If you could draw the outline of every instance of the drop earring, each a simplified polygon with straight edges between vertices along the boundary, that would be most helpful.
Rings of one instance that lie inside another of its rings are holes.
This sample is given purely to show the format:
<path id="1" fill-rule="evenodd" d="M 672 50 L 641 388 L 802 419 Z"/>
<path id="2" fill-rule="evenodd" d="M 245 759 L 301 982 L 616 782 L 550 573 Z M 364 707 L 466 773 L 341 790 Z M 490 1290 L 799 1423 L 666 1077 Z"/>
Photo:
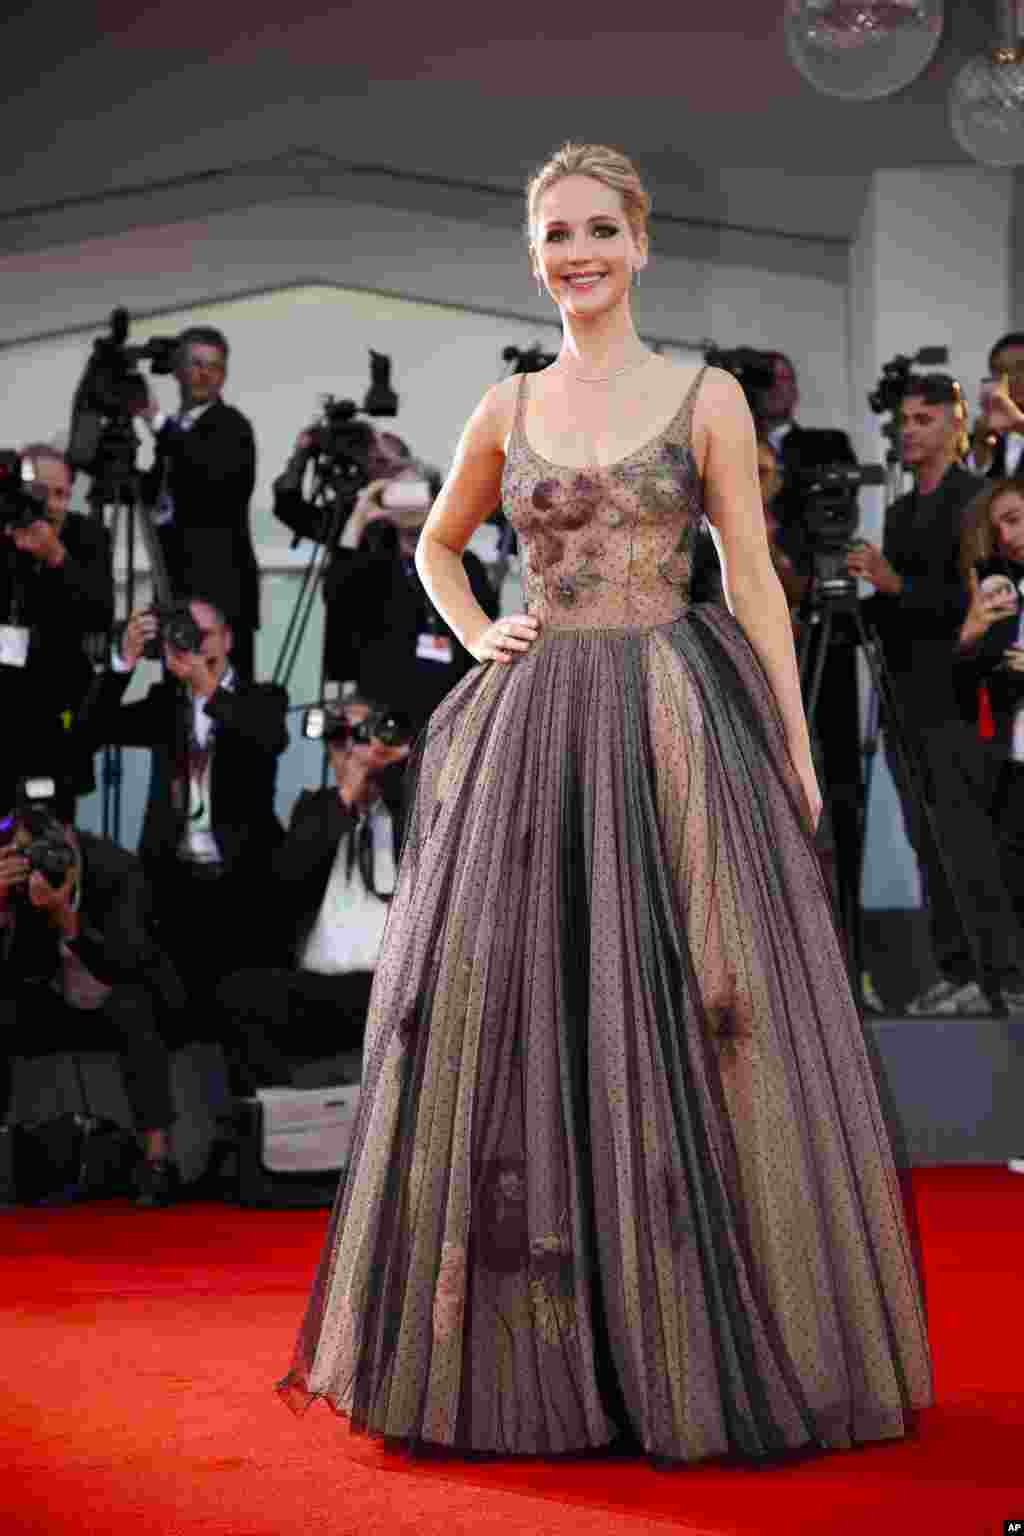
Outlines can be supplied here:
<path id="1" fill-rule="evenodd" d="M 541 277 L 538 272 L 536 275 L 536 283 L 538 296 L 543 297 L 544 289 Z"/>
<path id="2" fill-rule="evenodd" d="M 639 269 L 635 268 L 633 271 L 632 283 L 635 288 L 639 288 Z"/>

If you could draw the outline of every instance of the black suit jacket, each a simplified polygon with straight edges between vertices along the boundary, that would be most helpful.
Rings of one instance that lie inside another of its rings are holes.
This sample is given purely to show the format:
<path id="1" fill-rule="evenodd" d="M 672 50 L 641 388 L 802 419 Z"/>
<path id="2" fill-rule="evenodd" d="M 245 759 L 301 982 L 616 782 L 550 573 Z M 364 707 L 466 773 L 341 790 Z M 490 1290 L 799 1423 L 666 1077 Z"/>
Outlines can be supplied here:
<path id="1" fill-rule="evenodd" d="M 156 460 L 144 483 L 144 499 L 155 508 L 165 487 L 174 502 L 174 520 L 158 529 L 175 596 L 204 596 L 221 608 L 231 622 L 250 628 L 259 624 L 259 569 L 251 539 L 249 506 L 255 482 L 256 458 L 254 434 L 247 418 L 236 409 L 218 400 L 201 414 L 186 432 L 170 417 L 158 435 Z"/>
<path id="2" fill-rule="evenodd" d="M 151 890 L 138 857 L 116 846 L 109 840 L 80 831 L 82 875 L 79 935 L 69 943 L 89 971 L 98 979 L 112 986 L 125 984 L 145 987 L 164 1009 L 176 1010 L 185 1006 L 185 990 L 171 961 L 156 943 L 151 933 L 152 903 Z M 6 990 L 24 981 L 50 980 L 59 966 L 59 938 L 43 914 L 19 904 L 14 921 L 5 931 L 2 947 L 4 958 L 0 987 Z"/>
<path id="3" fill-rule="evenodd" d="M 966 613 L 967 599 L 960 568 L 960 537 L 964 512 L 980 489 L 980 479 L 954 464 L 948 471 L 935 494 L 921 500 L 915 490 L 895 500 L 886 513 L 881 551 L 903 579 L 904 589 L 897 597 L 878 592 L 861 604 L 865 618 L 876 623 L 903 714 L 915 725 L 936 725 L 964 715 L 966 698 L 955 685 L 953 667 L 956 633 Z"/>
<path id="4" fill-rule="evenodd" d="M 287 835 L 272 856 L 271 878 L 280 917 L 279 932 L 281 943 L 280 960 L 292 964 L 319 914 L 341 840 L 355 829 L 356 817 L 341 801 L 334 786 L 314 791 L 304 790 L 295 803 Z M 382 793 L 392 819 L 396 865 L 399 858 L 403 823 L 402 770 L 400 765 L 383 776 Z"/>
<path id="5" fill-rule="evenodd" d="M 31 629 L 28 660 L 25 668 L 0 667 L 0 716 L 4 721 L 3 762 L 0 769 L 4 800 L 8 799 L 7 786 L 23 774 L 68 775 L 77 791 L 91 786 L 91 765 L 87 753 L 77 753 L 61 717 L 64 711 L 76 717 L 93 676 L 85 645 L 87 635 L 108 632 L 113 620 L 114 600 L 110 535 L 100 522 L 80 514 L 69 512 L 60 536 L 67 552 L 64 563 L 55 570 L 17 550 L 7 537 L 0 536 L 0 623 L 7 623 L 16 603 L 20 621 Z"/>
<path id="6" fill-rule="evenodd" d="M 357 679 L 362 692 L 379 703 L 407 712 L 419 729 L 452 687 L 477 665 L 432 606 L 415 571 L 407 569 L 398 553 L 393 531 L 385 528 L 354 551 L 339 547 L 325 576 L 323 592 L 327 606 L 326 673 L 332 679 Z M 463 560 L 476 601 L 493 620 L 498 616 L 498 598 L 477 555 L 466 550 Z M 452 660 L 446 663 L 416 657 L 417 636 L 431 626 L 450 642 Z"/>
<path id="7" fill-rule="evenodd" d="M 215 740 L 211 766 L 211 820 L 226 872 L 265 878 L 267 861 L 284 834 L 274 810 L 278 758 L 289 742 L 285 721 L 288 697 L 282 687 L 238 681 L 233 690 L 216 689 L 206 708 L 215 725 Z M 139 851 L 147 865 L 154 866 L 174 859 L 183 834 L 187 796 L 184 791 L 182 765 L 191 728 L 191 698 L 171 677 L 155 684 L 141 701 L 121 703 L 131 675 L 109 671 L 99 678 L 87 706 L 85 725 L 93 745 L 114 744 L 152 749 L 151 780 Z"/>

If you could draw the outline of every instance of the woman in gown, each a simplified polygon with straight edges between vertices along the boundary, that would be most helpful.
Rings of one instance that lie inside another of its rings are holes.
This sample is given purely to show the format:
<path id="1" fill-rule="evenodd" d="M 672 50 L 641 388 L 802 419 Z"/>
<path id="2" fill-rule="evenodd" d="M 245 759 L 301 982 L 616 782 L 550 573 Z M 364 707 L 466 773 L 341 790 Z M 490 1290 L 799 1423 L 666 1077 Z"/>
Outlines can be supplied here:
<path id="1" fill-rule="evenodd" d="M 533 271 L 560 309 L 564 343 L 553 366 L 494 386 L 472 416 L 417 553 L 430 596 L 480 664 L 433 714 L 414 753 L 409 826 L 369 1011 L 361 1102 L 352 1151 L 283 1396 L 296 1410 L 321 1396 L 362 1429 L 411 1447 L 427 1443 L 474 1452 L 551 1454 L 603 1447 L 624 1434 L 653 1456 L 687 1462 L 733 1452 L 751 1458 L 905 1435 L 932 1388 L 921 1284 L 874 1081 L 812 841 L 820 803 L 799 691 L 788 610 L 768 552 L 750 412 L 729 373 L 680 368 L 645 349 L 631 321 L 630 285 L 648 258 L 646 195 L 629 160 L 604 147 L 566 145 L 532 181 L 528 200 Z M 471 596 L 460 551 L 499 497 L 520 538 L 528 613 L 489 622 Z M 704 514 L 722 538 L 732 607 L 687 603 L 691 550 Z"/>

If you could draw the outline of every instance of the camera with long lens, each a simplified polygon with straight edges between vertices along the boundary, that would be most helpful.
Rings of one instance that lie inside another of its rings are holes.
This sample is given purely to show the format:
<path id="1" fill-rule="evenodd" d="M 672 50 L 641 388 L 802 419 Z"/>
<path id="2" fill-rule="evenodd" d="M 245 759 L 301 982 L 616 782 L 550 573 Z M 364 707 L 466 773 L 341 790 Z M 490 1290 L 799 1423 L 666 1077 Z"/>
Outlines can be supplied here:
<path id="1" fill-rule="evenodd" d="M 742 389 L 753 414 L 758 415 L 757 405 L 760 395 L 772 386 L 775 380 L 775 354 L 744 346 L 726 349 L 711 346 L 704 352 L 704 360 L 710 366 L 721 368 L 730 373 L 736 378 Z"/>
<path id="2" fill-rule="evenodd" d="M 797 474 L 802 493 L 801 512 L 812 568 L 812 597 L 837 602 L 854 602 L 857 594 L 857 580 L 847 571 L 847 555 L 862 542 L 855 537 L 859 521 L 857 495 L 862 485 L 884 485 L 886 476 L 883 467 L 877 464 L 853 465 L 839 463 L 802 470 Z"/>
<path id="3" fill-rule="evenodd" d="M 48 501 L 46 487 L 35 482 L 34 469 L 31 462 L 13 450 L 0 450 L 0 527 L 16 530 L 28 528 L 35 522 L 46 517 Z"/>
<path id="4" fill-rule="evenodd" d="M 372 708 L 363 720 L 351 723 L 343 711 L 319 705 L 306 709 L 303 721 L 303 734 L 307 739 L 323 741 L 326 746 L 340 746 L 376 743 L 390 748 L 409 745 L 415 736 L 415 731 L 410 717 L 403 711 L 382 707 Z"/>
<path id="5" fill-rule="evenodd" d="M 154 375 L 168 375 L 174 371 L 180 343 L 177 337 L 155 336 L 139 346 L 128 344 L 130 318 L 127 309 L 118 307 L 111 314 L 108 334 L 96 339 L 73 398 L 67 459 L 73 468 L 101 481 L 118 481 L 133 473 L 137 448 L 133 418 L 147 403 L 147 391 L 139 365 L 146 361 Z"/>
<path id="6" fill-rule="evenodd" d="M 156 617 L 158 626 L 156 635 L 146 641 L 142 653 L 149 660 L 158 660 L 162 658 L 165 645 L 173 651 L 186 654 L 197 654 L 202 650 L 203 633 L 193 616 L 188 601 L 183 600 L 165 605 L 158 605 L 150 610 Z"/>

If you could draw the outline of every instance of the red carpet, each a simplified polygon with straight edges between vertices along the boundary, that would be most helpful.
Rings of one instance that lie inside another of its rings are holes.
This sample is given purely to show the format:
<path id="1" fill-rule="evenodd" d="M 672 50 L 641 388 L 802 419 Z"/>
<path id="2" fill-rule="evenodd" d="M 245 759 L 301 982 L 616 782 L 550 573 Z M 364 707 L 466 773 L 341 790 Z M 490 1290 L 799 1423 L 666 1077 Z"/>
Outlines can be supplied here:
<path id="1" fill-rule="evenodd" d="M 993 1169 L 941 1169 L 917 1174 L 939 1404 L 925 1415 L 916 1440 L 833 1455 L 783 1470 L 751 1471 L 710 1466 L 662 1473 L 634 1460 L 468 1464 L 452 1458 L 412 1462 L 349 1434 L 346 1424 L 319 1406 L 298 1421 L 276 1399 L 270 1385 L 285 1369 L 327 1214 L 245 1211 L 197 1203 L 161 1213 L 101 1203 L 54 1211 L 0 1211 L 0 1329 L 4 1365 L 0 1412 L 0 1534 L 66 1536 L 298 1536 L 303 1533 L 540 1536 L 633 1536 L 673 1529 L 691 1536 L 879 1536 L 931 1532 L 949 1536 L 1001 1536 L 1008 1518 L 1024 1519 L 1024 1323 L 1020 1312 L 1024 1264 L 1024 1179 Z"/>

